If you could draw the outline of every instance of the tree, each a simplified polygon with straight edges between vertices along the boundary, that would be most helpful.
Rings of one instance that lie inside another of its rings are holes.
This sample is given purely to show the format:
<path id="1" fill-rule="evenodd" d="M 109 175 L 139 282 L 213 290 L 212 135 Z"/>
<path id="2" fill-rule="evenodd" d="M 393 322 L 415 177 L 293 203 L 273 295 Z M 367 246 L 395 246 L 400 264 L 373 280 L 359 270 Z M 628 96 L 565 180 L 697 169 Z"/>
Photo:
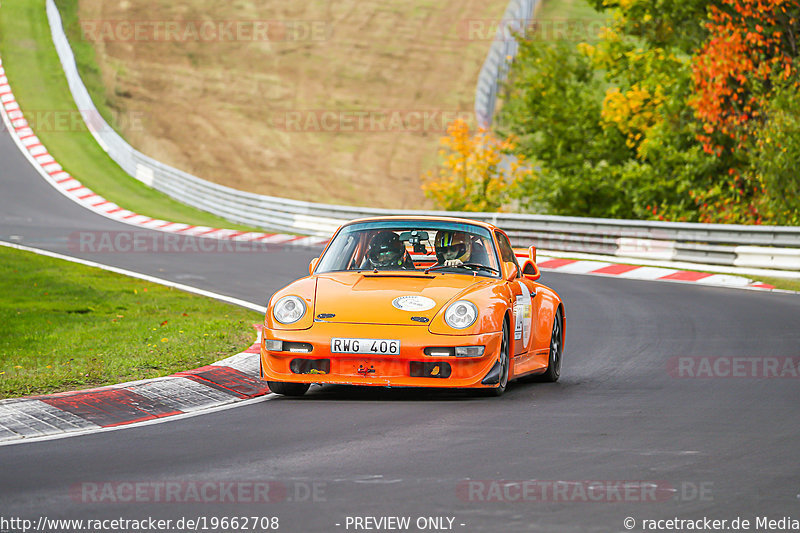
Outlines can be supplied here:
<path id="1" fill-rule="evenodd" d="M 513 191 L 524 208 L 564 215 L 740 223 L 798 223 L 800 196 L 793 166 L 799 157 L 800 87 L 797 62 L 800 27 L 800 0 L 588 0 L 597 8 L 610 10 L 614 17 L 596 43 L 542 42 L 534 37 L 523 41 L 509 77 L 497 128 L 499 133 L 517 135 L 521 152 L 535 164 L 535 178 L 520 180 Z"/>
<path id="2" fill-rule="evenodd" d="M 740 149 L 747 138 L 747 131 L 752 120 L 759 120 L 771 94 L 772 79 L 787 80 L 794 75 L 793 57 L 797 56 L 797 37 L 800 32 L 800 3 L 788 0 L 719 0 L 719 5 L 710 5 L 708 28 L 710 37 L 693 59 L 693 78 L 696 95 L 689 101 L 704 126 L 705 133 L 699 137 L 707 151 L 719 151 L 725 148 L 724 137 L 730 138 L 735 143 L 728 149 Z"/>
<path id="3" fill-rule="evenodd" d="M 502 141 L 486 130 L 479 130 L 475 135 L 471 135 L 468 124 L 459 118 L 447 126 L 447 135 L 440 140 L 444 149 L 439 152 L 444 162 L 436 173 L 428 173 L 423 184 L 423 192 L 441 209 L 457 211 L 499 211 L 509 202 L 509 191 L 514 184 L 530 175 L 530 169 L 526 167 L 524 157 L 507 159 L 503 156 L 511 153 L 516 146 L 512 137 Z"/>
<path id="4" fill-rule="evenodd" d="M 725 162 L 725 179 L 709 190 L 699 193 L 697 197 L 702 204 L 702 220 L 723 222 L 758 223 L 772 220 L 772 216 L 759 210 L 769 201 L 759 173 L 750 171 L 751 162 L 763 159 L 760 151 L 770 144 L 752 136 L 765 132 L 761 125 L 770 120 L 765 114 L 774 95 L 773 87 L 795 77 L 797 73 L 793 61 L 798 54 L 797 37 L 800 32 L 800 4 L 795 0 L 718 0 L 710 6 L 707 26 L 709 38 L 692 59 L 694 94 L 689 102 L 704 129 L 697 136 L 705 151 Z"/>
<path id="5" fill-rule="evenodd" d="M 569 42 L 543 43 L 534 39 L 522 42 L 504 97 L 504 103 L 498 121 L 498 130 L 503 134 L 512 134 L 519 138 L 520 152 L 536 164 L 535 179 L 521 181 L 515 193 L 524 208 L 535 209 L 543 207 L 551 214 L 589 216 L 633 216 L 632 206 L 626 190 L 619 188 L 611 175 L 619 163 L 630 157 L 631 151 L 625 144 L 625 138 L 618 131 L 602 128 L 601 119 L 603 79 L 597 74 L 589 57 Z"/>
<path id="6" fill-rule="evenodd" d="M 763 216 L 773 224 L 800 225 L 800 176 L 797 171 L 797 163 L 800 159 L 800 84 L 796 77 L 789 80 L 775 82 L 774 96 L 764 111 L 765 121 L 752 137 L 752 151 L 754 155 L 751 165 L 752 180 L 760 188 L 759 202 Z"/>
<path id="7" fill-rule="evenodd" d="M 703 25 L 709 0 L 588 0 L 596 10 L 614 10 L 616 14 L 616 27 L 620 32 L 633 37 L 648 48 L 676 49 L 685 54 L 690 54 L 707 39 L 707 28 Z"/>

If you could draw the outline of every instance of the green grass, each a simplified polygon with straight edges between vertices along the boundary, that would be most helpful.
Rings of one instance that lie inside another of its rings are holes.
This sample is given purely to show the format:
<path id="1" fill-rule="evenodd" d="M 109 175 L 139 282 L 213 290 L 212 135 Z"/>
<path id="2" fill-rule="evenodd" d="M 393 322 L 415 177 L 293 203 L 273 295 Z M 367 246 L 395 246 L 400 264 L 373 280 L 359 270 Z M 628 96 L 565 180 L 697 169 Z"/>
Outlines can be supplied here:
<path id="1" fill-rule="evenodd" d="M 0 352 L 0 398 L 13 397 L 85 388 L 167 375 L 205 365 L 242 351 L 251 345 L 256 336 L 252 325 L 263 320 L 259 313 L 166 287 L 89 267 L 4 247 L 0 247 Z"/>
<path id="2" fill-rule="evenodd" d="M 580 19 L 603 20 L 608 16 L 597 11 L 585 0 L 544 0 L 537 14 L 537 18 L 539 17 L 547 19 L 549 18 L 575 20 Z"/>
<path id="3" fill-rule="evenodd" d="M 51 38 L 46 16 L 44 0 L 3 0 L 0 9 L 0 55 L 13 91 L 25 114 L 32 119 L 53 112 L 62 113 L 66 116 L 75 116 L 77 109 L 70 92 Z M 155 218 L 198 225 L 246 230 L 255 230 L 250 227 L 237 224 L 180 203 L 132 178 L 106 155 L 85 127 L 47 128 L 36 128 L 34 119 L 34 129 L 43 143 L 63 168 L 96 193 L 130 210 Z M 90 71 L 94 52 L 90 44 L 79 40 L 76 50 L 79 64 Z M 92 94 L 102 93 L 99 71 L 95 66 L 94 75 L 87 76 Z M 76 15 L 73 8 L 68 14 L 67 21 L 74 28 Z M 101 114 L 109 115 L 110 111 L 105 101 L 100 101 Z"/>
<path id="4" fill-rule="evenodd" d="M 91 42 L 83 37 L 78 14 L 78 0 L 54 0 L 60 13 L 63 25 L 75 58 L 77 67 L 83 82 L 89 93 L 96 107 L 107 123 L 116 129 L 115 115 L 112 111 L 112 103 L 106 98 L 105 89 L 100 69 L 95 59 L 95 49 Z"/>
<path id="5" fill-rule="evenodd" d="M 775 278 L 771 277 L 762 277 L 758 276 L 758 281 L 772 285 L 779 289 L 794 291 L 800 292 L 800 280 L 796 279 Z"/>
<path id="6" fill-rule="evenodd" d="M 577 42 L 587 42 L 592 43 L 598 40 L 596 32 L 600 27 L 602 23 L 610 23 L 610 14 L 597 11 L 584 0 L 544 0 L 534 19 L 539 20 L 544 39 L 550 39 L 565 38 Z"/>

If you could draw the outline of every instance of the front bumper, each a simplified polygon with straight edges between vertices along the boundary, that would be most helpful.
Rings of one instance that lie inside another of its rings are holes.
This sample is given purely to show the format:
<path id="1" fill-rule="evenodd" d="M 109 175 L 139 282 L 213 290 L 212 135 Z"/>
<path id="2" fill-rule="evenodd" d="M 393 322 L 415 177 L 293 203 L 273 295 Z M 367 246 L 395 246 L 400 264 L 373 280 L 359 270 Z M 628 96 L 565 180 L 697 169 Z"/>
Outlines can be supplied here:
<path id="1" fill-rule="evenodd" d="M 474 335 L 432 335 L 425 326 L 374 325 L 315 322 L 311 329 L 292 331 L 263 329 L 261 348 L 261 371 L 263 380 L 302 383 L 321 383 L 380 386 L 433 387 L 441 388 L 466 387 L 491 388 L 497 385 L 484 385 L 480 382 L 489 372 L 497 359 L 500 350 L 502 333 L 496 332 Z M 331 337 L 383 339 L 400 339 L 400 353 L 395 355 L 352 354 L 331 353 Z M 424 348 L 434 347 L 479 346 L 485 346 L 484 354 L 479 357 L 445 357 L 425 355 Z M 296 343 L 308 343 L 313 347 L 311 352 L 303 353 L 267 351 L 265 344 L 267 338 Z M 324 369 L 324 373 L 298 373 L 292 370 L 306 369 L 310 366 Z M 295 359 L 310 360 L 311 364 L 291 364 Z M 420 377 L 420 369 L 424 366 L 426 374 L 436 373 Z"/>

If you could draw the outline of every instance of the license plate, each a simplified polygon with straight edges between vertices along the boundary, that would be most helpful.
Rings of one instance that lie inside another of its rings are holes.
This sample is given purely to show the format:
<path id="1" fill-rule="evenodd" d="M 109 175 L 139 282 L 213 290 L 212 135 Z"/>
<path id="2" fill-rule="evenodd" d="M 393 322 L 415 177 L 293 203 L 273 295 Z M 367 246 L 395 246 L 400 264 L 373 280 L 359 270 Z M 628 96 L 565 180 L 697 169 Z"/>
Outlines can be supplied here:
<path id="1" fill-rule="evenodd" d="M 399 355 L 400 345 L 400 340 L 384 339 L 346 338 L 331 338 L 331 353 L 367 354 L 388 355 Z"/>

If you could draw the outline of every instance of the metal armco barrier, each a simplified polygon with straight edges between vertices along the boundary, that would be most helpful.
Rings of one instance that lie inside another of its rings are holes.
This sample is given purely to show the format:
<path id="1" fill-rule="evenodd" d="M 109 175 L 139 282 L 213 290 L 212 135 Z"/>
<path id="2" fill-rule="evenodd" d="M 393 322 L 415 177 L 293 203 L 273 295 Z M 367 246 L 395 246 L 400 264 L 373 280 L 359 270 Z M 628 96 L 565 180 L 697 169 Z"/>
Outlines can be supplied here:
<path id="1" fill-rule="evenodd" d="M 518 51 L 518 43 L 513 37 L 515 33 L 524 33 L 531 23 L 539 0 L 511 0 L 504 14 L 503 19 L 499 22 L 496 36 L 491 44 L 489 52 L 480 72 L 478 81 L 474 108 L 477 121 L 479 126 L 487 128 L 491 125 L 494 115 L 498 92 L 502 83 L 505 79 L 510 65 Z"/>
<path id="2" fill-rule="evenodd" d="M 394 210 L 313 203 L 250 193 L 212 183 L 157 161 L 136 150 L 101 119 L 78 73 L 73 54 L 61 23 L 61 19 L 53 0 L 47 0 L 47 12 L 54 42 L 74 98 L 85 119 L 91 116 L 90 130 L 99 144 L 127 173 L 148 185 L 182 202 L 235 222 L 277 231 L 327 237 L 344 221 L 365 216 L 431 214 L 464 217 L 493 223 L 507 231 L 516 246 L 525 247 L 533 244 L 543 249 L 712 264 L 795 270 L 800 269 L 800 227 L 753 226 L 600 219 L 520 214 Z M 505 75 L 506 56 L 514 56 L 516 43 L 499 32 L 486 65 L 495 80 Z M 532 16 L 536 0 L 512 0 L 506 13 L 506 20 L 519 21 Z M 482 113 L 490 118 L 496 92 L 496 82 L 494 92 L 489 91 L 490 106 L 481 99 Z"/>

